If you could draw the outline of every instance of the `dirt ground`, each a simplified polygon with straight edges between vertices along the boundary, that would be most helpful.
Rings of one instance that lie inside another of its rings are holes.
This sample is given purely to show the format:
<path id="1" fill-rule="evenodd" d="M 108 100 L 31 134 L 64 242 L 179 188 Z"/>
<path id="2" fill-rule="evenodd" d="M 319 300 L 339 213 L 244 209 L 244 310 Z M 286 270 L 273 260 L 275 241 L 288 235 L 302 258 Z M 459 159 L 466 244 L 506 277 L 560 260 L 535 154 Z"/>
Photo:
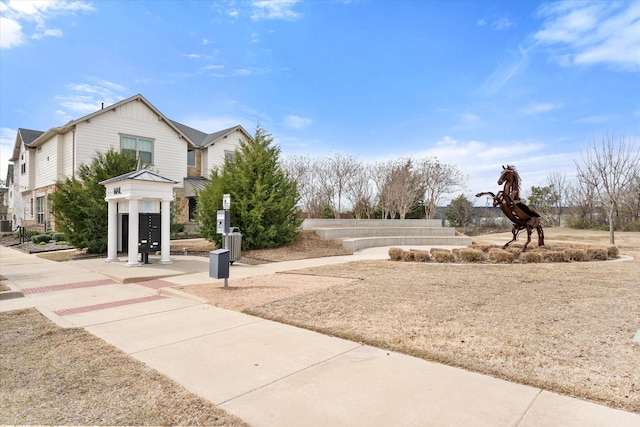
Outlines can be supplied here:
<path id="1" fill-rule="evenodd" d="M 235 281 L 231 292 L 204 285 L 183 288 L 219 306 L 244 311 L 255 315 L 392 350 L 589 400 L 640 413 L 640 343 L 633 341 L 633 336 L 640 328 L 640 233 L 615 233 L 621 255 L 634 257 L 626 261 L 520 264 L 452 264 L 361 261 Z M 608 232 L 551 228 L 545 230 L 547 246 L 552 247 L 554 242 L 578 242 L 608 245 Z M 510 239 L 510 233 L 475 236 L 474 241 L 486 243 L 504 243 Z M 327 278 L 342 278 L 342 282 L 330 283 Z"/>

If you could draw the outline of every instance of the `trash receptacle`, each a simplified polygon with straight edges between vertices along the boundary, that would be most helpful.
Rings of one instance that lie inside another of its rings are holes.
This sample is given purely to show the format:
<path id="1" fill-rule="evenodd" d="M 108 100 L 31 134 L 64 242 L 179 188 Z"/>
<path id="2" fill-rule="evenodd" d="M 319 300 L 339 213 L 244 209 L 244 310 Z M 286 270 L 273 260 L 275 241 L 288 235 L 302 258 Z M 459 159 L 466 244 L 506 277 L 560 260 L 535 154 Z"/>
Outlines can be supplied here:
<path id="1" fill-rule="evenodd" d="M 223 247 L 229 251 L 229 261 L 231 265 L 234 262 L 239 260 L 241 256 L 241 248 L 242 236 L 237 227 L 231 227 L 231 232 L 223 236 Z"/>
<path id="2" fill-rule="evenodd" d="M 225 249 L 217 249 L 219 250 L 210 251 L 209 277 L 219 279 L 225 279 L 229 278 L 229 250 Z"/>

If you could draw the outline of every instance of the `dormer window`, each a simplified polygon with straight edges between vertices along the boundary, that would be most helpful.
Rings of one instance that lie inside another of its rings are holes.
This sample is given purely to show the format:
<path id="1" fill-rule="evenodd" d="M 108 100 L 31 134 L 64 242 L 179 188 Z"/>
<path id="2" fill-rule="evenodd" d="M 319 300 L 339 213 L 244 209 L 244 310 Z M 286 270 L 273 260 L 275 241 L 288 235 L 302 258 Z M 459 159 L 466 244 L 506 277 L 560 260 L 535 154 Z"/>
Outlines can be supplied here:
<path id="1" fill-rule="evenodd" d="M 130 154 L 135 158 L 141 160 L 142 164 L 147 165 L 153 165 L 153 139 L 130 136 L 121 136 L 121 152 Z"/>

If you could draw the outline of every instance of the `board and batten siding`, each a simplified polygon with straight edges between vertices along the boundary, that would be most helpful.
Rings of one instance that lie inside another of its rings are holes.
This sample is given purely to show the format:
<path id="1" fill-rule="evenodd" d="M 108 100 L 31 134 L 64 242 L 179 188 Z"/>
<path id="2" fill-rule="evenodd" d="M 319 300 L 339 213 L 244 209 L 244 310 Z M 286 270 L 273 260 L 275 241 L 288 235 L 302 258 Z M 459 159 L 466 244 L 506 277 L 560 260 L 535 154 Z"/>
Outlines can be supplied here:
<path id="1" fill-rule="evenodd" d="M 211 170 L 217 167 L 223 167 L 225 159 L 225 154 L 227 151 L 234 152 L 239 146 L 245 135 L 237 129 L 224 138 L 219 140 L 207 148 L 207 154 L 203 156 L 203 163 L 206 159 L 206 169 L 202 176 L 209 177 Z"/>
<path id="2" fill-rule="evenodd" d="M 63 135 L 54 135 L 54 136 L 35 149 L 35 165 L 37 173 L 34 174 L 34 189 L 36 189 L 54 184 L 57 180 L 58 176 L 58 168 L 57 153 L 59 140 L 63 139 Z"/>
<path id="3" fill-rule="evenodd" d="M 120 152 L 120 139 L 121 135 L 133 136 L 153 140 L 153 164 L 150 168 L 160 175 L 178 182 L 178 186 L 182 186 L 182 180 L 187 174 L 187 142 L 173 129 L 142 101 L 134 100 L 123 105 L 93 117 L 88 121 L 81 122 L 76 127 L 76 165 L 88 164 L 98 151 L 105 152 L 111 147 Z"/>

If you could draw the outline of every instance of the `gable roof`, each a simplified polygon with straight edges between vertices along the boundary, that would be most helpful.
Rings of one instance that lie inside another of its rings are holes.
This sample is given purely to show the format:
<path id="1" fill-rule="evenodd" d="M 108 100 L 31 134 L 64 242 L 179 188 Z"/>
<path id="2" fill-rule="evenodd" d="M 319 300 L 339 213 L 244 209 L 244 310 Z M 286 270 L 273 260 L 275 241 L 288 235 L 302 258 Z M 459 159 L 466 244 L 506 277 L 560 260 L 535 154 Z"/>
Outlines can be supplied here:
<path id="1" fill-rule="evenodd" d="M 26 148 L 34 148 L 45 142 L 52 136 L 56 134 L 66 133 L 79 123 L 86 121 L 106 112 L 114 110 L 123 105 L 136 100 L 142 102 L 156 114 L 158 115 L 158 119 L 163 121 L 191 145 L 197 147 L 206 147 L 213 144 L 228 134 L 236 130 L 240 131 L 247 137 L 251 137 L 242 126 L 238 125 L 234 127 L 210 134 L 205 133 L 185 125 L 169 119 L 139 93 L 133 96 L 84 116 L 78 119 L 70 121 L 64 125 L 52 128 L 44 132 L 40 131 L 19 128 L 15 143 L 12 158 L 8 161 L 17 161 L 20 150 L 20 141 L 24 144 Z"/>
<path id="2" fill-rule="evenodd" d="M 12 156 L 8 161 L 17 161 L 20 151 L 20 141 L 24 144 L 26 148 L 29 148 L 33 142 L 39 138 L 44 132 L 40 131 L 21 128 L 19 128 L 17 133 L 13 151 Z"/>
<path id="3" fill-rule="evenodd" d="M 239 125 L 209 134 L 200 131 L 175 121 L 171 122 L 180 129 L 190 138 L 194 145 L 203 148 L 212 145 L 219 140 L 223 138 L 227 135 L 237 130 L 241 132 L 245 137 L 249 138 L 250 136 L 243 127 Z"/>
<path id="4" fill-rule="evenodd" d="M 111 183 L 116 182 L 127 180 L 147 181 L 172 184 L 177 184 L 177 182 L 167 178 L 161 176 L 149 170 L 144 169 L 140 169 L 106 180 L 99 183 L 103 185 Z"/>

